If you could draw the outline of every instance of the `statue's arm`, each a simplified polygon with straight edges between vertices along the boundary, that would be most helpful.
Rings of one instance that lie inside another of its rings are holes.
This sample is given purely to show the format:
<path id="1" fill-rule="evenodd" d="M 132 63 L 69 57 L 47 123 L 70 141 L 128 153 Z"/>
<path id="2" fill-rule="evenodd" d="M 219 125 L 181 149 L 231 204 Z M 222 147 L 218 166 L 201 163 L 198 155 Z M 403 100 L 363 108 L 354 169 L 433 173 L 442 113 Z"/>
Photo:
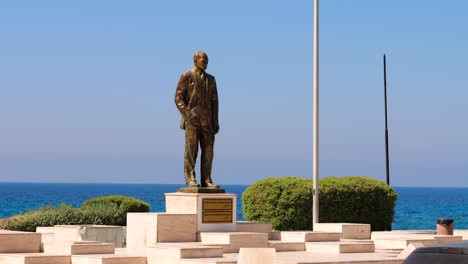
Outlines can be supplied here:
<path id="1" fill-rule="evenodd" d="M 212 100 L 213 118 L 214 130 L 215 134 L 219 132 L 219 123 L 218 118 L 219 104 L 217 88 L 216 82 L 214 79 L 214 86 Z"/>
<path id="2" fill-rule="evenodd" d="M 189 110 L 187 109 L 188 99 L 188 81 L 185 75 L 186 74 L 182 74 L 179 80 L 176 91 L 175 98 L 175 103 L 179 111 L 183 117 L 187 120 L 189 116 Z"/>

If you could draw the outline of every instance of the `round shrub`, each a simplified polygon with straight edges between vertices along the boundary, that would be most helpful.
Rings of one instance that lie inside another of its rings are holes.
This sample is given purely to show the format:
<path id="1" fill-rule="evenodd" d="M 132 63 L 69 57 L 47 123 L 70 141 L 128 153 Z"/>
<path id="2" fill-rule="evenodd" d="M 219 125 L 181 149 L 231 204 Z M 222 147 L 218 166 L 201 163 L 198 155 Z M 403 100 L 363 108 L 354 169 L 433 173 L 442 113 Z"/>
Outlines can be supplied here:
<path id="1" fill-rule="evenodd" d="M 76 208 L 66 205 L 62 205 L 58 207 L 45 206 L 35 211 L 31 211 L 4 219 L 0 223 L 0 229 L 35 232 L 37 226 L 69 225 L 120 225 L 125 217 L 120 209 L 115 206 L 98 206 L 87 208 Z"/>
<path id="2" fill-rule="evenodd" d="M 275 230 L 302 230 L 311 229 L 312 225 L 312 182 L 306 178 L 288 177 L 282 178 L 268 178 L 257 182 L 247 188 L 242 195 L 244 217 L 249 220 L 256 221 L 269 221 Z"/>
<path id="3" fill-rule="evenodd" d="M 394 214 L 394 209 L 397 196 L 393 188 L 377 180 L 365 177 L 352 176 L 342 178 L 330 177 L 321 179 L 319 183 L 320 222 L 327 223 L 339 222 L 362 223 L 371 224 L 372 230 L 390 230 Z M 258 221 L 268 221 L 272 223 L 274 230 L 312 230 L 312 180 L 304 178 L 285 177 L 283 178 L 270 178 L 259 181 L 248 187 L 242 195 L 244 216 L 247 220 Z"/>
<path id="4" fill-rule="evenodd" d="M 91 207 L 98 205 L 109 205 L 113 204 L 126 213 L 129 212 L 150 212 L 150 205 L 147 203 L 136 198 L 132 197 L 116 195 L 112 195 L 108 196 L 100 197 L 90 199 L 82 203 L 82 208 L 86 208 Z"/>
<path id="5" fill-rule="evenodd" d="M 380 181 L 371 178 L 354 176 L 340 178 L 334 177 L 323 178 L 319 183 L 320 197 L 320 204 L 319 213 L 321 222 L 330 222 L 369 223 L 373 231 L 384 230 L 391 230 L 391 225 L 393 221 L 395 204 L 397 197 L 396 191 L 391 187 Z"/>

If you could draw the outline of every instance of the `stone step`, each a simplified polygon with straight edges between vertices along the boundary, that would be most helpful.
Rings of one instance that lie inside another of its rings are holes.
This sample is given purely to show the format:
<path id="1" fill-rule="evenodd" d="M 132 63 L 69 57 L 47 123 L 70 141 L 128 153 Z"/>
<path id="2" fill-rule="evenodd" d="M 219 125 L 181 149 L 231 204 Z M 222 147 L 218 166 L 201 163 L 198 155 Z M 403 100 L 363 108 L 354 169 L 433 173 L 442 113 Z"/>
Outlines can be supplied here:
<path id="1" fill-rule="evenodd" d="M 127 213 L 127 248 L 131 248 L 135 249 L 140 248 L 155 247 L 156 243 L 165 242 L 197 242 L 197 214 L 178 214 L 156 213 Z"/>
<path id="2" fill-rule="evenodd" d="M 405 248 L 411 243 L 417 243 L 421 242 L 425 246 L 437 244 L 453 242 L 463 240 L 463 236 L 459 235 L 436 235 L 434 231 L 393 231 L 391 232 L 372 232 L 372 239 L 376 241 L 377 248 L 395 248 L 401 250 Z"/>
<path id="3" fill-rule="evenodd" d="M 56 225 L 53 232 L 54 234 L 54 241 L 97 241 L 107 243 L 112 243 L 118 247 L 122 247 L 125 239 L 125 227 L 121 226 L 101 225 Z M 39 231 L 45 231 L 48 230 L 42 227 Z"/>
<path id="4" fill-rule="evenodd" d="M 454 235 L 461 236 L 462 236 L 464 240 L 468 240 L 468 230 L 454 230 Z"/>
<path id="5" fill-rule="evenodd" d="M 180 264 L 237 264 L 237 259 L 225 257 L 220 257 L 222 258 L 207 258 L 187 259 L 182 259 L 180 262 Z"/>
<path id="6" fill-rule="evenodd" d="M 71 241 L 69 242 L 56 242 L 53 244 L 43 244 L 44 249 L 44 253 L 55 254 L 66 254 L 70 255 L 91 254 L 115 254 L 115 245 L 111 243 L 105 243 L 94 241 Z"/>
<path id="7" fill-rule="evenodd" d="M 201 232 L 200 235 L 201 245 L 208 245 L 221 246 L 224 253 L 229 253 L 238 252 L 241 247 L 246 248 L 258 248 L 267 247 L 268 241 L 268 233 L 239 232 Z"/>
<path id="8" fill-rule="evenodd" d="M 281 231 L 271 231 L 273 232 L 269 232 L 268 235 L 268 240 L 281 240 Z"/>
<path id="9" fill-rule="evenodd" d="M 41 233 L 41 242 L 45 244 L 50 244 L 54 243 L 55 239 L 54 238 L 54 233 Z"/>
<path id="10" fill-rule="evenodd" d="M 343 223 L 318 223 L 314 225 L 314 231 L 331 232 L 336 232 L 341 233 L 341 238 L 348 239 L 371 239 L 371 226 L 368 224 Z"/>
<path id="11" fill-rule="evenodd" d="M 281 231 L 279 235 L 280 240 L 286 242 L 309 242 L 332 241 L 340 241 L 340 239 L 341 233 L 335 232 L 330 232 L 308 231 Z"/>
<path id="12" fill-rule="evenodd" d="M 268 247 L 271 248 L 275 248 L 277 252 L 292 251 L 305 251 L 305 242 L 293 242 L 277 241 L 273 240 L 268 242 Z"/>
<path id="13" fill-rule="evenodd" d="M 273 248 L 241 248 L 239 253 L 237 257 L 237 263 L 240 264 L 272 264 L 276 263 L 276 250 Z"/>
<path id="14" fill-rule="evenodd" d="M 399 255 L 402 251 L 401 249 L 380 249 L 376 248 L 374 252 L 382 255 L 391 256 L 395 257 Z"/>
<path id="15" fill-rule="evenodd" d="M 39 253 L 41 248 L 41 233 L 31 232 L 22 232 L 16 231 L 0 230 L 0 253 Z"/>
<path id="16" fill-rule="evenodd" d="M 60 255 L 40 253 L 13 253 L 11 254 L 0 254 L 0 264 L 71 264 L 71 255 Z"/>
<path id="17" fill-rule="evenodd" d="M 243 221 L 237 221 L 236 224 L 236 228 L 237 232 L 250 232 L 267 233 L 272 232 L 272 224 L 268 222 L 261 222 Z"/>
<path id="18" fill-rule="evenodd" d="M 396 230 L 394 231 L 373 231 L 371 235 L 371 239 L 382 239 L 400 237 L 410 237 L 408 236 L 415 237 L 431 237 L 437 234 L 435 232 L 434 230 Z"/>
<path id="19" fill-rule="evenodd" d="M 162 256 L 169 256 L 174 257 L 178 259 L 191 258 L 204 258 L 223 257 L 223 251 L 222 247 L 216 246 L 209 246 L 199 245 L 187 243 L 158 243 L 155 248 L 148 248 L 146 251 L 147 255 Z"/>
<path id="20" fill-rule="evenodd" d="M 306 243 L 306 251 L 313 253 L 330 253 L 334 254 L 347 253 L 371 253 L 375 252 L 375 244 L 371 241 L 342 241 L 338 242 L 310 242 Z"/>
<path id="21" fill-rule="evenodd" d="M 441 244 L 446 243 L 459 241 L 463 240 L 463 236 L 445 235 L 435 235 L 434 238 L 437 242 L 437 244 Z"/>
<path id="22" fill-rule="evenodd" d="M 55 230 L 53 226 L 49 226 L 51 227 L 36 227 L 36 232 L 39 233 L 54 233 L 54 229 Z"/>
<path id="23" fill-rule="evenodd" d="M 392 237 L 394 238 L 382 239 L 375 239 L 373 240 L 377 249 L 400 249 L 402 250 L 412 243 L 420 243 L 424 245 L 425 246 L 431 246 L 439 243 L 436 239 L 432 238 L 418 238 Z"/>
<path id="24" fill-rule="evenodd" d="M 411 243 L 411 244 L 406 247 L 408 248 L 406 248 L 397 255 L 397 258 L 401 259 L 405 259 L 409 257 L 410 254 L 418 248 L 424 247 L 424 245 L 420 243 Z"/>
<path id="25" fill-rule="evenodd" d="M 71 256 L 72 264 L 147 264 L 147 256 L 134 256 L 130 255 L 112 254 L 100 254 L 98 255 L 75 255 Z"/>
<path id="26" fill-rule="evenodd" d="M 43 244 L 53 244 L 55 240 L 54 229 L 53 225 L 52 227 L 36 227 L 36 233 L 40 233 L 41 235 L 41 247 L 40 251 L 44 253 Z"/>

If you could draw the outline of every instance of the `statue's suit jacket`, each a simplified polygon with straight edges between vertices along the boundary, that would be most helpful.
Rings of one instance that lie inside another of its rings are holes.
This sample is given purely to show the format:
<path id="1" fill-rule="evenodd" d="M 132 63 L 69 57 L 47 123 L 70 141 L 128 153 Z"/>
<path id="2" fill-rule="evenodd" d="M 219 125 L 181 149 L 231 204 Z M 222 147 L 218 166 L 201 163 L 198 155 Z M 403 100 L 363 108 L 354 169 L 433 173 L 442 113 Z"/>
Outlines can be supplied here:
<path id="1" fill-rule="evenodd" d="M 203 113 L 203 118 L 207 120 L 215 133 L 219 130 L 218 113 L 218 96 L 216 82 L 214 76 L 211 75 L 205 72 L 205 77 L 203 81 L 197 72 L 194 68 L 181 75 L 176 91 L 175 100 L 176 105 L 182 116 L 181 128 L 186 129 L 186 120 L 192 116 L 192 110 L 199 107 Z"/>

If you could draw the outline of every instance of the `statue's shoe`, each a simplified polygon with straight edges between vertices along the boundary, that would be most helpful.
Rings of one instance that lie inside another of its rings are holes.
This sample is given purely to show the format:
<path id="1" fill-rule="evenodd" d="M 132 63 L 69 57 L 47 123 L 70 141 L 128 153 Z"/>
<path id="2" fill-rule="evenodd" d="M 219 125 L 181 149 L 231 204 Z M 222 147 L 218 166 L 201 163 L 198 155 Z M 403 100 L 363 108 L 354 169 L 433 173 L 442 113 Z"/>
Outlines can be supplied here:
<path id="1" fill-rule="evenodd" d="M 196 181 L 191 181 L 187 183 L 187 187 L 191 188 L 195 188 L 200 187 L 197 183 Z"/>
<path id="2" fill-rule="evenodd" d="M 216 189 L 220 188 L 219 187 L 219 185 L 217 185 L 211 182 L 205 182 L 204 187 Z"/>

